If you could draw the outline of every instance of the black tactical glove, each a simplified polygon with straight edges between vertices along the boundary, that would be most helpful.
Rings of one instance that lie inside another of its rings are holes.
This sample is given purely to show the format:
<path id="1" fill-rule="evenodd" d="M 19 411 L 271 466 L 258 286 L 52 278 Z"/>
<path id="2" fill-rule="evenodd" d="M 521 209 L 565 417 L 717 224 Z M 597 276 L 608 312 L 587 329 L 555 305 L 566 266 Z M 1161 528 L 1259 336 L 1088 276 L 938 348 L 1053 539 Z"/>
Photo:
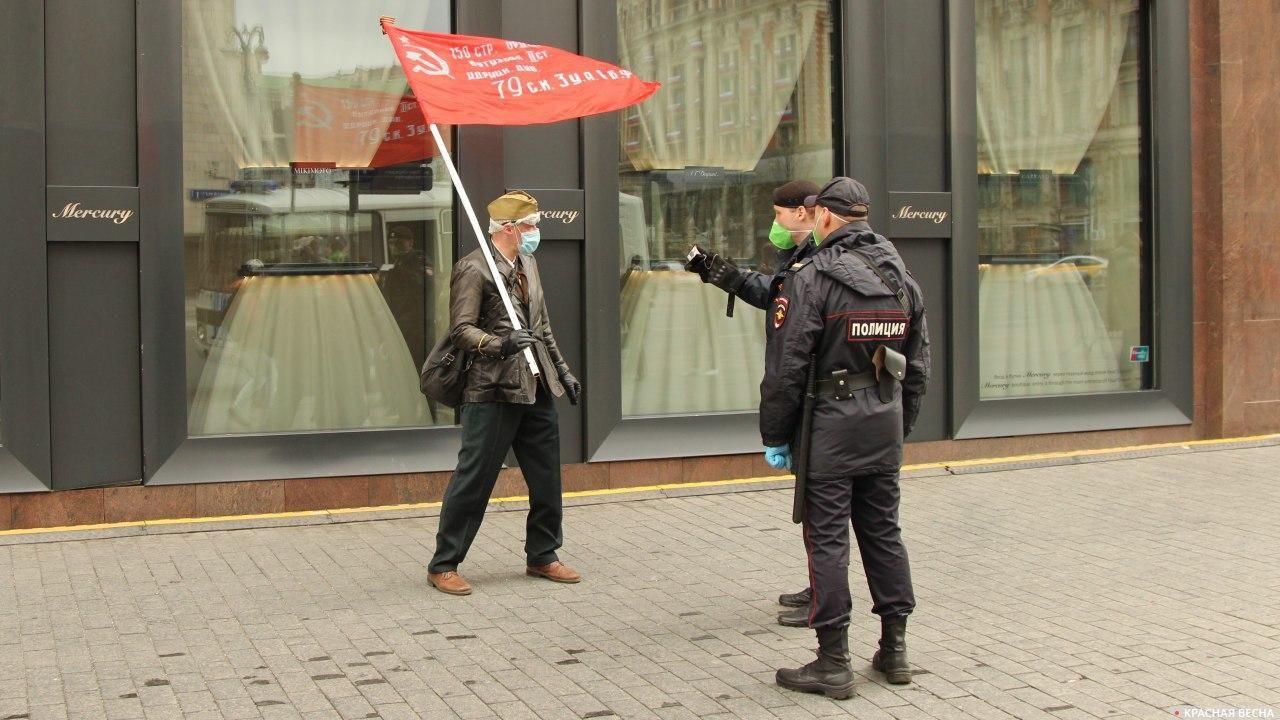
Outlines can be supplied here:
<path id="1" fill-rule="evenodd" d="M 502 339 L 500 351 L 504 357 L 510 357 L 515 355 L 535 342 L 535 338 L 531 332 L 527 329 L 520 329 L 514 331 L 506 336 Z"/>
<path id="2" fill-rule="evenodd" d="M 709 268 L 707 262 L 708 256 L 700 255 L 688 261 L 684 265 L 685 270 L 698 274 L 703 283 L 709 282 L 708 278 Z"/>
<path id="3" fill-rule="evenodd" d="M 571 373 L 566 370 L 560 373 L 560 381 L 566 392 L 572 405 L 578 405 L 581 394 L 582 387 L 580 383 Z"/>
<path id="4" fill-rule="evenodd" d="M 711 256 L 708 262 L 709 268 L 703 282 L 708 282 L 731 294 L 736 293 L 746 281 L 746 274 L 735 265 L 718 254 Z"/>

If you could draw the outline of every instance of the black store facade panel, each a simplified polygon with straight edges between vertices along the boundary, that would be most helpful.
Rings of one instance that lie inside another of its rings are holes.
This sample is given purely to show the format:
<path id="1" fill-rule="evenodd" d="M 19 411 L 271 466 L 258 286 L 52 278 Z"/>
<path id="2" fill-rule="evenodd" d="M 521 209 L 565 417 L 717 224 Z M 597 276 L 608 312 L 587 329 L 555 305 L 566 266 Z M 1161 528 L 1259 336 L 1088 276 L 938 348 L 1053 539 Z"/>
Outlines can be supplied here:
<path id="1" fill-rule="evenodd" d="M 547 1 L 469 0 L 465 3 L 400 3 L 401 25 L 550 44 L 616 62 L 665 87 L 635 110 L 543 126 L 453 128 L 448 135 L 471 199 L 479 206 L 508 187 L 530 188 L 548 211 L 539 257 L 556 335 L 587 390 L 581 408 L 561 403 L 562 456 L 567 463 L 755 453 L 763 315 L 743 304 L 727 319 L 723 296 L 678 268 L 690 244 L 708 245 L 755 269 L 770 268 L 768 189 L 789 179 L 853 175 L 871 189 L 873 226 L 896 242 L 928 298 L 935 374 L 913 441 L 1185 424 L 1191 415 L 1190 251 L 1186 3 L 1112 0 L 1105 16 L 1010 15 L 995 2 L 812 0 Z M 422 139 L 408 103 L 374 143 L 351 155 L 349 138 L 325 131 L 365 109 L 403 101 L 404 83 L 375 21 L 340 3 L 343 22 L 320 25 L 298 3 L 210 0 L 73 3 L 69 0 L 6 2 L 0 54 L 30 72 L 1 80 L 0 134 L 6 234 L 0 241 L 0 492 L 451 470 L 459 439 L 451 414 L 412 392 L 414 365 L 447 324 L 448 266 L 476 244 L 438 160 L 397 153 Z M 1059 64 L 1069 51 L 1086 80 L 1120 90 L 1108 96 L 1008 75 L 1003 47 Z M 1047 121 L 1026 110 L 1043 97 L 1069 96 L 1079 112 Z M 1061 50 L 1041 49 L 1030 32 L 1015 48 L 1002 27 L 1039 22 Z M 1027 136 L 1049 132 L 1075 138 L 1067 150 L 1028 145 Z M 390 164 L 409 170 L 393 175 L 352 171 Z"/>

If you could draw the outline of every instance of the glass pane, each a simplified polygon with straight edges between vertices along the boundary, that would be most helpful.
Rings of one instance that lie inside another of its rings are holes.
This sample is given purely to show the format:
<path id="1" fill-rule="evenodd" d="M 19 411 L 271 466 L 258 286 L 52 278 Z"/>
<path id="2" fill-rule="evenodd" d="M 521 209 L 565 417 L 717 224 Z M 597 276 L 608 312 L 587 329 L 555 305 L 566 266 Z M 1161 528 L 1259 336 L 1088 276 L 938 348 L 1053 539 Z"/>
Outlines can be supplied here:
<path id="1" fill-rule="evenodd" d="M 1143 363 L 1149 361 L 1143 298 L 1148 276 L 1144 243 L 1149 234 L 1144 222 L 1142 95 L 1144 81 L 1143 16 L 1138 0 L 1104 0 L 1088 3 L 1053 0 L 1035 3 L 977 0 L 977 31 L 979 147 L 979 301 L 981 396 L 985 398 L 1091 393 L 1144 388 Z"/>
<path id="2" fill-rule="evenodd" d="M 190 434 L 199 435 L 417 426 L 453 423 L 452 411 L 428 404 L 418 389 L 417 370 L 438 336 L 447 332 L 448 269 L 452 263 L 452 194 L 425 123 L 390 46 L 364 4 L 337 0 L 184 0 L 183 57 L 187 368 Z M 449 31 L 449 3 L 388 0 L 378 7 L 406 26 Z"/>
<path id="3" fill-rule="evenodd" d="M 777 253 L 766 236 L 773 221 L 771 194 L 776 187 L 796 178 L 824 182 L 834 174 L 832 144 L 832 22 L 829 2 L 690 0 L 622 0 L 618 5 L 621 65 L 664 84 L 656 96 L 623 114 L 620 159 L 622 383 L 624 416 L 755 410 L 759 402 L 758 386 L 763 373 L 764 319 L 762 312 L 739 301 L 732 319 L 725 315 L 726 294 L 682 269 L 685 257 L 692 244 L 730 257 L 740 267 L 772 273 Z"/>

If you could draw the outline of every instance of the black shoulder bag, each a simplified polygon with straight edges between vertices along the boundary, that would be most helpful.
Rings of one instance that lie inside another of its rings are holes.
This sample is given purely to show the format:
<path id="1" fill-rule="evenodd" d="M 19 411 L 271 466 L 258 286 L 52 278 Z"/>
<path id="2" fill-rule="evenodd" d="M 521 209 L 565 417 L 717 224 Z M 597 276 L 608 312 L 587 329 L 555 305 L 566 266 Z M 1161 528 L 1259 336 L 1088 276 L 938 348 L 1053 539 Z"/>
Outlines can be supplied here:
<path id="1" fill-rule="evenodd" d="M 465 386 L 466 374 L 473 360 L 471 352 L 461 351 L 455 348 L 447 333 L 436 344 L 428 355 L 420 371 L 420 390 L 429 398 L 450 408 L 456 408 L 461 402 Z"/>

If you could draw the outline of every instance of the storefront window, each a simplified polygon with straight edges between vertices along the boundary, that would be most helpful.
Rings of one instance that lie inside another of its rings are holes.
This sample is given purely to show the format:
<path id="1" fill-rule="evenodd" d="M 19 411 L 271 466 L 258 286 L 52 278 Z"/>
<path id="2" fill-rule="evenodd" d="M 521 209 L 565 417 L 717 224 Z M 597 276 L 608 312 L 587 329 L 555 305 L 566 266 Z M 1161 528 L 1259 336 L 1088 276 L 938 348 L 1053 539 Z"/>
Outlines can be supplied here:
<path id="1" fill-rule="evenodd" d="M 620 164 L 622 380 L 623 415 L 634 416 L 754 410 L 758 405 L 758 386 L 763 372 L 764 314 L 740 301 L 732 318 L 725 315 L 726 294 L 681 268 L 692 244 L 725 255 L 744 268 L 772 273 L 777 254 L 766 235 L 773 220 L 771 191 L 795 178 L 823 182 L 833 175 L 832 111 L 834 95 L 830 3 L 825 0 L 757 0 L 699 3 L 697 13 L 672 0 L 623 0 L 617 4 L 622 65 L 642 76 L 664 82 L 659 94 L 622 115 Z"/>
<path id="2" fill-rule="evenodd" d="M 390 46 L 364 4 L 335 0 L 185 0 L 183 10 L 184 179 L 187 367 L 190 434 L 199 435 L 418 426 L 453 422 L 449 409 L 429 405 L 418 390 L 417 369 L 437 337 L 447 331 L 448 268 L 452 265 L 452 195 L 438 160 L 425 123 Z M 385 0 L 376 12 L 392 15 L 404 26 L 449 31 L 449 3 Z"/>
<path id="3" fill-rule="evenodd" d="M 1052 0 L 1035 3 L 977 0 L 977 55 L 979 142 L 979 301 L 981 397 L 988 398 L 1091 393 L 1140 389 L 1149 385 L 1144 369 L 1151 360 L 1143 298 L 1149 279 L 1146 247 L 1150 232 L 1144 222 L 1143 153 L 1144 16 L 1139 0 L 1108 0 L 1086 3 Z"/>

